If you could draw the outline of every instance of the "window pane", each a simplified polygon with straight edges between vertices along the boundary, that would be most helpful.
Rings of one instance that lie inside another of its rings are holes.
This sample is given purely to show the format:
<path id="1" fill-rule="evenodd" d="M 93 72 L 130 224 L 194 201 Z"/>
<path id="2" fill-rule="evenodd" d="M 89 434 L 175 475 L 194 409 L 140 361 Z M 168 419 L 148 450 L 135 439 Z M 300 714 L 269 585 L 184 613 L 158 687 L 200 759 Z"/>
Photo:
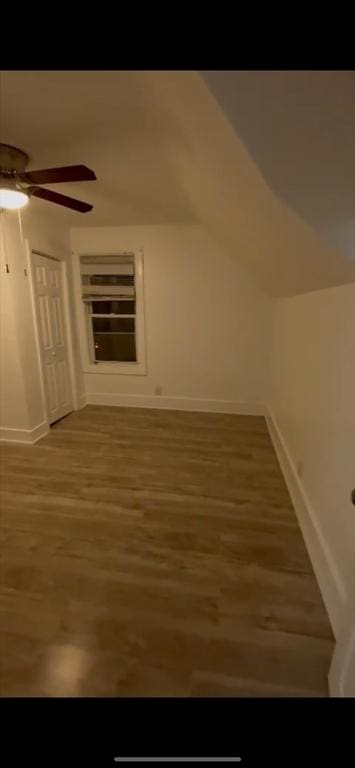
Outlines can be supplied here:
<path id="1" fill-rule="evenodd" d="M 105 301 L 95 301 L 91 302 L 90 307 L 90 311 L 94 314 L 119 314 L 128 315 L 135 314 L 135 300 L 107 300 Z"/>
<path id="2" fill-rule="evenodd" d="M 92 320 L 94 333 L 106 333 L 129 332 L 134 333 L 135 329 L 135 318 L 103 318 L 93 317 Z"/>
<path id="3" fill-rule="evenodd" d="M 136 355 L 135 334 L 119 334 L 107 333 L 109 334 L 94 333 L 94 338 L 95 358 L 97 361 L 124 362 L 136 362 Z"/>
<path id="4" fill-rule="evenodd" d="M 116 274 L 111 275 L 101 274 L 95 275 L 89 275 L 89 285 L 119 285 L 134 285 L 134 275 Z"/>

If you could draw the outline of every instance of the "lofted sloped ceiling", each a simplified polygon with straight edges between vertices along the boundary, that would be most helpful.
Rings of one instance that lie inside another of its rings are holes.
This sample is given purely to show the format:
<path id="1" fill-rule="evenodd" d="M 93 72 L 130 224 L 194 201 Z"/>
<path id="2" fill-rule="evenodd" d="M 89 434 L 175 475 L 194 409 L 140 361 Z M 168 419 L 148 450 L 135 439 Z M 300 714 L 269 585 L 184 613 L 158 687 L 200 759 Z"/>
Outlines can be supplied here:
<path id="1" fill-rule="evenodd" d="M 0 140 L 25 149 L 31 156 L 30 168 L 83 162 L 96 171 L 98 182 L 52 186 L 56 189 L 93 203 L 94 211 L 84 216 L 65 211 L 33 198 L 31 205 L 63 221 L 63 226 L 102 226 L 177 223 L 202 223 L 233 257 L 242 260 L 271 294 L 287 295 L 343 283 L 355 278 L 354 266 L 341 250 L 326 246 L 310 225 L 288 207 L 273 192 L 201 75 L 195 72 L 1 72 L 0 87 Z"/>
<path id="2" fill-rule="evenodd" d="M 202 75 L 238 134 L 255 160 L 270 186 L 283 201 L 301 215 L 319 234 L 323 240 L 355 261 L 355 71 L 207 71 Z"/>

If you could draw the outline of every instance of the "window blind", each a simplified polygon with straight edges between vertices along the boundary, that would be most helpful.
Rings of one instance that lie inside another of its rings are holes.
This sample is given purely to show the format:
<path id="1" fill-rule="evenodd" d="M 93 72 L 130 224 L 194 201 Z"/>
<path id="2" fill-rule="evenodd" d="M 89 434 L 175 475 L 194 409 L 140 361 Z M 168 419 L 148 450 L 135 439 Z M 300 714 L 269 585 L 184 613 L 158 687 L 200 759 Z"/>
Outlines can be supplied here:
<path id="1" fill-rule="evenodd" d="M 97 300 L 101 297 L 116 299 L 119 297 L 135 298 L 134 273 L 134 255 L 128 254 L 101 256 L 97 255 L 85 255 L 80 257 L 80 267 L 82 287 L 82 297 L 84 301 Z"/>

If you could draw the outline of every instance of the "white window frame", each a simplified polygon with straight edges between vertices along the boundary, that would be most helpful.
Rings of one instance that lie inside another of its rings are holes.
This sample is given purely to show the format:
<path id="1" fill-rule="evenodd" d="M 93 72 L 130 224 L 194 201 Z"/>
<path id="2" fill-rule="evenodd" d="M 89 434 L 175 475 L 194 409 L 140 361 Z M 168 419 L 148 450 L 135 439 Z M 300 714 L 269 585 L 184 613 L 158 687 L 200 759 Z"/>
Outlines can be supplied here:
<path id="1" fill-rule="evenodd" d="M 74 253 L 73 258 L 75 294 L 75 301 L 79 334 L 79 341 L 83 373 L 100 374 L 146 375 L 147 371 L 146 362 L 146 344 L 144 298 L 143 255 L 143 249 L 133 252 L 111 251 L 98 254 L 97 252 Z M 82 296 L 82 288 L 80 266 L 80 256 L 97 256 L 101 255 L 103 259 L 108 256 L 134 256 L 135 292 L 136 309 L 135 320 L 136 354 L 138 359 L 134 362 L 119 362 L 93 361 L 90 354 L 90 345 L 92 341 L 91 330 L 88 326 L 88 316 Z"/>

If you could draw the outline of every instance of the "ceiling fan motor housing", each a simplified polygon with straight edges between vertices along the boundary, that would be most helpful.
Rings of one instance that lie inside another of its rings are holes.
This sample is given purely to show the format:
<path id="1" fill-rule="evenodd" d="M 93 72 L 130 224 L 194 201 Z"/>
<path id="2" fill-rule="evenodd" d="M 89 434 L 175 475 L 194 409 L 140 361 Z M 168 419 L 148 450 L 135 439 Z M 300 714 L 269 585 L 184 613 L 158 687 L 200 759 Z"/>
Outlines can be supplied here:
<path id="1" fill-rule="evenodd" d="M 15 173 L 23 172 L 25 169 L 29 161 L 29 156 L 23 151 L 15 147 L 5 144 L 0 143 L 0 174 L 7 176 L 11 176 Z"/>

